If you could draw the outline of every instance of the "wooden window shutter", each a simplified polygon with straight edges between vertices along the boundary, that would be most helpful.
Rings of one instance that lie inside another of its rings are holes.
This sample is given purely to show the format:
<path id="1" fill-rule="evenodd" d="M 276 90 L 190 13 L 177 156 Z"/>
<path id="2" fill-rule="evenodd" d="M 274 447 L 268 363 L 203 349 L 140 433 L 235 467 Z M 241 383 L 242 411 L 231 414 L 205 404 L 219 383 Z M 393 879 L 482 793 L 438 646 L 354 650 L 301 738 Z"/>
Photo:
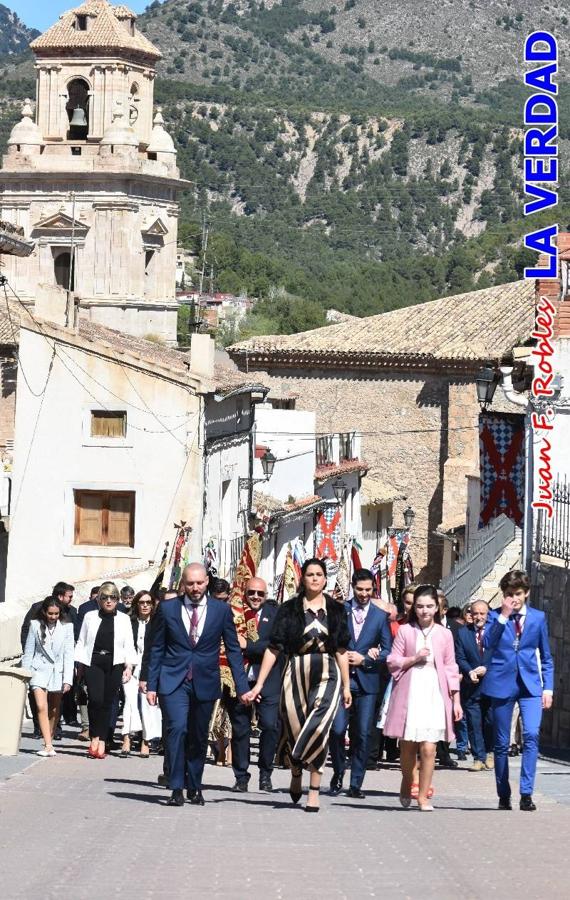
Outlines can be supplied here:
<path id="1" fill-rule="evenodd" d="M 91 437 L 120 438 L 126 436 L 126 412 L 121 411 L 91 410 Z"/>
<path id="2" fill-rule="evenodd" d="M 100 492 L 82 491 L 75 491 L 75 544 L 84 544 L 101 545 L 103 541 L 103 496 Z"/>
<path id="3" fill-rule="evenodd" d="M 107 508 L 106 539 L 105 543 L 110 546 L 134 546 L 134 493 L 108 493 Z"/>

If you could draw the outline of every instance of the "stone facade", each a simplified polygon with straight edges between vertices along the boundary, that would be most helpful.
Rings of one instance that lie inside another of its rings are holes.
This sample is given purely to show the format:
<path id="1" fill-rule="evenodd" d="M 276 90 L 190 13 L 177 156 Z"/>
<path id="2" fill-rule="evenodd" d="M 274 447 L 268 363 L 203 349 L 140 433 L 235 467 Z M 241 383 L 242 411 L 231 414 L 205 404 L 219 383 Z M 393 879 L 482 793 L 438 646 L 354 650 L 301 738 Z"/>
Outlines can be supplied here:
<path id="1" fill-rule="evenodd" d="M 179 179 L 174 144 L 164 129 L 160 111 L 153 117 L 154 64 L 161 54 L 134 27 L 135 16 L 123 8 L 92 0 L 78 10 L 70 11 L 32 45 L 37 58 L 37 104 L 35 120 L 29 100 L 23 105 L 21 121 L 13 128 L 0 172 L 0 214 L 7 222 L 20 227 L 37 244 L 30 259 L 9 258 L 5 269 L 10 285 L 25 303 L 34 304 L 42 285 L 55 285 L 78 294 L 83 315 L 100 324 L 138 336 L 152 335 L 171 345 L 176 342 L 177 303 L 175 293 L 176 248 L 178 215 L 177 192 L 187 184 Z M 86 25 L 86 31 L 78 30 L 77 19 Z"/>
<path id="2" fill-rule="evenodd" d="M 554 661 L 554 701 L 552 709 L 543 715 L 542 728 L 542 740 L 547 746 L 568 748 L 570 744 L 570 657 L 568 650 L 570 643 L 570 572 L 562 565 L 551 565 L 541 562 L 533 564 L 531 595 L 532 605 L 546 613 L 548 619 L 551 649 Z"/>
<path id="3" fill-rule="evenodd" d="M 263 373 L 263 380 L 272 389 L 297 395 L 296 408 L 317 411 L 317 433 L 360 431 L 362 435 L 362 457 L 369 467 L 406 497 L 394 503 L 393 523 L 403 525 L 402 511 L 410 502 L 416 513 L 412 534 L 411 551 L 416 575 L 423 579 L 440 579 L 442 570 L 443 538 L 434 533 L 444 523 L 444 515 L 457 524 L 464 524 L 467 501 L 467 476 L 478 464 L 477 400 L 473 379 L 407 370 L 392 369 L 374 373 L 312 369 L 302 373 L 272 367 Z"/>

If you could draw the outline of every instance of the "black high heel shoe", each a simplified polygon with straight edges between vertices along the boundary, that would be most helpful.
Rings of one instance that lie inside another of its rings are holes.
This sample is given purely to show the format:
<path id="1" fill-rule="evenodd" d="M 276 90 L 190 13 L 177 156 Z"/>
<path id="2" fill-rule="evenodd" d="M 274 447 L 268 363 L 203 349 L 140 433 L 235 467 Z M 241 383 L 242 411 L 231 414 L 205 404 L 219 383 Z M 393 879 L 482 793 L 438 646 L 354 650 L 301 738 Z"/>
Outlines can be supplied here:
<path id="1" fill-rule="evenodd" d="M 289 792 L 292 802 L 296 804 L 300 799 L 302 795 L 302 772 L 300 773 L 292 773 L 290 785 Z"/>
<path id="2" fill-rule="evenodd" d="M 317 813 L 321 810 L 319 806 L 312 806 L 307 803 L 305 807 L 305 812 L 312 813 Z M 318 787 L 309 786 L 309 793 L 314 792 L 320 795 L 320 786 Z"/>

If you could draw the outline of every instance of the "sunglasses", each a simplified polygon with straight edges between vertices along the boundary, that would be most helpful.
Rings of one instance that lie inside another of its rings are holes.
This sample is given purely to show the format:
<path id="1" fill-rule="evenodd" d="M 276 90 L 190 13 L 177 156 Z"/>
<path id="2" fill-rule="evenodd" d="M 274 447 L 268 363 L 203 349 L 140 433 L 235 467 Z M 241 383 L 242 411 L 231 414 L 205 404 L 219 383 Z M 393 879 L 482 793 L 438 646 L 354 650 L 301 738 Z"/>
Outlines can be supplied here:
<path id="1" fill-rule="evenodd" d="M 265 591 L 261 590 L 247 590 L 246 594 L 250 597 L 257 596 L 265 597 Z"/>
<path id="2" fill-rule="evenodd" d="M 100 594 L 100 599 L 104 601 L 109 600 L 113 602 L 118 602 L 119 600 L 120 599 L 116 596 L 107 594 Z"/>

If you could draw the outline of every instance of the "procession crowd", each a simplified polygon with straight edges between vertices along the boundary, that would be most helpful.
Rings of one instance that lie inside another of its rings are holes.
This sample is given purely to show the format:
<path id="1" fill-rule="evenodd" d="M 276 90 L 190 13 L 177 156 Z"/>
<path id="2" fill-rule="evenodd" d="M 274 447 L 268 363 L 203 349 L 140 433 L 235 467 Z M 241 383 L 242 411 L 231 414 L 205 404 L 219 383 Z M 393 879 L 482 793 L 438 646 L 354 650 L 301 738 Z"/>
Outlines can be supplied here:
<path id="1" fill-rule="evenodd" d="M 22 626 L 23 667 L 32 671 L 29 696 L 35 737 L 44 739 L 39 756 L 55 757 L 54 743 L 61 737 L 61 721 L 81 728 L 77 738 L 88 743 L 87 758 L 101 760 L 113 750 L 126 759 L 136 749 L 142 758 L 161 752 L 164 766 L 158 782 L 171 790 L 167 806 L 193 805 L 204 805 L 203 772 L 209 753 L 216 764 L 233 766 L 235 794 L 249 791 L 252 736 L 258 736 L 259 791 L 272 793 L 272 771 L 277 764 L 290 769 L 290 800 L 297 804 L 303 795 L 303 774 L 308 773 L 306 812 L 319 812 L 322 780 L 329 753 L 332 769 L 328 793 L 363 800 L 366 770 L 399 759 L 402 774 L 399 801 L 406 810 L 415 800 L 420 811 L 434 811 L 434 766 L 455 767 L 471 753 L 470 773 L 494 770 L 500 810 L 512 809 L 508 759 L 522 748 L 519 809 L 534 811 L 533 791 L 542 710 L 552 705 L 553 671 L 545 615 L 530 605 L 528 575 L 515 569 L 500 579 L 501 608 L 491 611 L 484 600 L 475 598 L 463 609 L 448 609 L 445 596 L 431 584 L 410 584 L 404 589 L 400 609 L 375 597 L 375 581 L 369 569 L 357 569 L 352 576 L 352 597 L 346 602 L 326 594 L 327 569 L 323 560 L 311 558 L 303 564 L 298 595 L 280 605 L 269 599 L 265 580 L 252 576 L 244 586 L 242 614 L 231 608 L 229 582 L 210 576 L 202 564 L 192 563 L 183 570 L 179 591 L 138 591 L 106 582 L 93 588 L 89 600 L 74 608 L 72 585 L 58 581 L 51 595 L 30 608 Z M 115 730 L 121 719 L 122 743 L 115 745 Z M 520 714 L 521 736 L 515 729 Z"/>

